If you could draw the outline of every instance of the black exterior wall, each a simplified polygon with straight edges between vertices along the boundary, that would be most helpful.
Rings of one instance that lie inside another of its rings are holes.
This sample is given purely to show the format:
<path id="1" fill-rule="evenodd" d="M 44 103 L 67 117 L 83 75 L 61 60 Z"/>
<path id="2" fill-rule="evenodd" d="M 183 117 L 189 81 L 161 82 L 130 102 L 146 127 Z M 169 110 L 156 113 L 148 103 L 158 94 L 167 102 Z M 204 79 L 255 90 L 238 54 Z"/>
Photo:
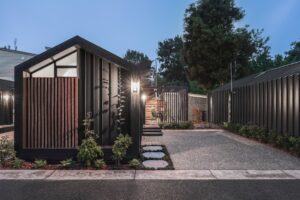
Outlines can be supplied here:
<path id="1" fill-rule="evenodd" d="M 14 85 L 13 81 L 4 80 L 0 79 L 0 121 L 0 125 L 8 125 L 13 124 L 13 103 L 14 99 L 13 95 L 14 91 Z"/>
<path id="2" fill-rule="evenodd" d="M 24 134 L 22 129 L 24 116 L 23 109 L 24 104 L 23 89 L 23 72 L 27 69 L 36 64 L 72 46 L 77 46 L 78 57 L 77 64 L 79 81 L 78 84 L 78 143 L 80 144 L 84 137 L 83 132 L 82 122 L 87 112 L 92 112 L 94 118 L 93 129 L 100 136 L 98 142 L 102 147 L 104 151 L 106 159 L 110 160 L 112 144 L 119 133 L 128 134 L 132 136 L 134 142 L 130 151 L 130 156 L 135 157 L 139 155 L 140 141 L 140 125 L 139 121 L 140 109 L 136 109 L 140 106 L 140 92 L 133 95 L 130 89 L 131 80 L 139 81 L 139 75 L 136 71 L 135 66 L 107 51 L 77 36 L 19 65 L 15 69 L 15 107 L 16 111 L 15 134 L 15 148 L 19 157 L 28 160 L 33 160 L 37 158 L 46 159 L 50 161 L 57 161 L 71 157 L 75 157 L 78 148 L 68 149 L 47 149 L 43 148 L 33 149 L 24 148 L 23 142 Z M 121 116 L 123 122 L 118 130 L 117 117 Z M 118 108 L 122 103 L 122 109 L 120 113 Z M 37 119 L 36 123 L 40 123 Z"/>
<path id="3" fill-rule="evenodd" d="M 299 128 L 300 130 L 299 115 L 300 110 L 299 103 L 300 98 L 299 83 L 300 63 L 296 63 L 285 66 L 247 77 L 233 82 L 233 91 L 231 105 L 232 111 L 231 120 L 233 123 L 246 124 L 254 124 L 280 134 L 292 136 L 300 136 Z M 228 101 L 230 93 L 230 84 L 227 84 L 210 92 L 208 100 L 209 116 L 209 122 L 216 124 L 221 124 L 228 121 Z"/>

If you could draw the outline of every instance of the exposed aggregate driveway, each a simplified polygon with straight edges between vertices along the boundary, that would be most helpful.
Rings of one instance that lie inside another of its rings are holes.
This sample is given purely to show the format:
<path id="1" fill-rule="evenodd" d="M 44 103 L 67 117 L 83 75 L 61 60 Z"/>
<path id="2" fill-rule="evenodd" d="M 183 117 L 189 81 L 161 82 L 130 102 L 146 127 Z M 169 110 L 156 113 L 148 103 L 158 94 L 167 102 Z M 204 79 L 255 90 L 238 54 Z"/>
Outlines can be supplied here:
<path id="1" fill-rule="evenodd" d="M 175 169 L 188 170 L 208 170 L 267 170 L 300 170 L 300 159 L 288 153 L 265 144 L 260 143 L 231 133 L 227 131 L 219 129 L 202 129 L 200 130 L 163 130 L 163 136 L 143 136 L 142 143 L 145 144 L 162 144 L 166 145 L 174 165 Z"/>

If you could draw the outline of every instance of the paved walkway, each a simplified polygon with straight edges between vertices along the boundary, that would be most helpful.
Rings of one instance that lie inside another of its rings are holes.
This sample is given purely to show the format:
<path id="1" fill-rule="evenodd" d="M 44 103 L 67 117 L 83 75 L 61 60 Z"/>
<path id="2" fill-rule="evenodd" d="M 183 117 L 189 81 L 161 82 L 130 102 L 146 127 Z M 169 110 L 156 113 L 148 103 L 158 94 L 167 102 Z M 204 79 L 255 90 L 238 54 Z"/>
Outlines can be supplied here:
<path id="1" fill-rule="evenodd" d="M 281 150 L 276 149 L 264 144 L 259 143 L 223 130 L 215 129 L 205 129 L 203 130 L 165 130 L 163 136 L 154 137 L 144 136 L 142 140 L 142 144 L 164 144 L 169 152 L 174 165 L 175 169 L 180 170 L 300 170 L 300 159 L 289 154 Z"/>

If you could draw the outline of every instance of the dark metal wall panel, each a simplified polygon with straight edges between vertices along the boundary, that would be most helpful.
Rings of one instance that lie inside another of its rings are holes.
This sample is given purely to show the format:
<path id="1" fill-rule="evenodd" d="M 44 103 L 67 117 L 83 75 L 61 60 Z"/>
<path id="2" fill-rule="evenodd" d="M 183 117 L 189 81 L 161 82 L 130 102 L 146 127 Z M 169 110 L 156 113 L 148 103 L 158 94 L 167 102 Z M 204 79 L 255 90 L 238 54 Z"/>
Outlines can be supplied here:
<path id="1" fill-rule="evenodd" d="M 109 98 L 109 64 L 107 61 L 103 60 L 102 75 L 102 145 L 109 145 L 109 137 L 110 133 L 109 126 L 109 116 L 110 118 L 109 111 L 109 103 L 110 105 Z"/>
<path id="2" fill-rule="evenodd" d="M 272 102 L 272 128 L 270 128 L 274 131 L 278 130 L 277 129 L 277 120 L 276 122 L 277 114 L 277 84 L 276 80 L 272 80 L 271 82 L 272 86 L 272 94 L 271 98 Z"/>
<path id="3" fill-rule="evenodd" d="M 287 102 L 288 104 L 287 99 L 287 77 L 284 77 L 282 80 L 282 132 L 285 136 L 287 133 L 287 111 L 288 113 L 287 106 Z"/>
<path id="4" fill-rule="evenodd" d="M 294 133 L 294 127 L 293 123 L 294 113 L 294 76 L 289 76 L 287 80 L 287 112 L 287 131 L 288 135 L 293 135 Z"/>
<path id="5" fill-rule="evenodd" d="M 2 90 L 1 92 L 0 90 L 0 125 L 5 125 L 12 124 L 13 122 L 13 92 L 11 91 Z"/>
<path id="6" fill-rule="evenodd" d="M 111 65 L 111 87 L 110 94 L 111 92 L 111 101 L 110 99 L 111 105 L 111 114 L 110 118 L 111 118 L 110 122 L 111 138 L 110 144 L 113 144 L 113 142 L 116 138 L 118 136 L 117 125 L 118 108 L 118 68 L 116 65 Z"/>
<path id="7" fill-rule="evenodd" d="M 299 124 L 300 126 L 299 117 L 299 111 L 300 113 L 299 102 L 300 101 L 299 94 L 300 94 L 299 91 L 300 87 L 299 89 L 299 74 L 297 74 L 296 76 L 295 74 L 294 81 L 294 89 L 293 87 L 294 91 L 294 118 L 293 122 L 294 126 L 294 134 L 295 136 L 299 136 Z"/>

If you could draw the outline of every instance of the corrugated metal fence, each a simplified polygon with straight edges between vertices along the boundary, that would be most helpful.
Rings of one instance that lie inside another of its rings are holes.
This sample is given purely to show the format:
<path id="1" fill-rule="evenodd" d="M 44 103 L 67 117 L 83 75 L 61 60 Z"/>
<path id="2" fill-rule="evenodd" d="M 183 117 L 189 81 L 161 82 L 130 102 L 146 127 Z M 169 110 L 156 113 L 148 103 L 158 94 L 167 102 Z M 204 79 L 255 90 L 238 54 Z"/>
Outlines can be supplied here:
<path id="1" fill-rule="evenodd" d="M 264 81 L 236 88 L 234 88 L 231 107 L 232 107 L 232 123 L 249 124 L 254 124 L 285 135 L 295 136 L 299 136 L 299 110 L 299 74 L 283 77 L 277 79 Z M 229 90 L 215 90 L 209 94 L 209 114 L 210 122 L 218 124 L 228 121 L 228 106 Z"/>

